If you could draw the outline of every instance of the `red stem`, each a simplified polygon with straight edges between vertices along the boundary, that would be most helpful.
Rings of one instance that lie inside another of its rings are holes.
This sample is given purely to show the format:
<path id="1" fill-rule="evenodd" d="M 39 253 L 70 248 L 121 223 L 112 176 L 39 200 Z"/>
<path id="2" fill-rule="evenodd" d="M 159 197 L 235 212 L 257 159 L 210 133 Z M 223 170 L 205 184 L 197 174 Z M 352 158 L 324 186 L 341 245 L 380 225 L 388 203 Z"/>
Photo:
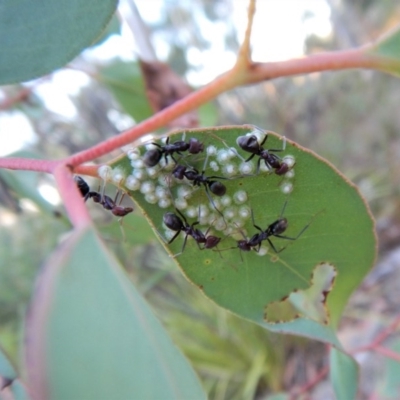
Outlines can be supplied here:
<path id="1" fill-rule="evenodd" d="M 357 68 L 372 69 L 379 69 L 383 64 L 381 59 L 367 53 L 368 45 L 360 48 L 341 51 L 321 53 L 298 59 L 294 59 L 280 62 L 260 63 L 254 63 L 250 68 L 251 72 L 247 83 L 253 83 L 285 76 L 290 76 L 308 73 L 317 72 L 328 71 Z"/>
<path id="2" fill-rule="evenodd" d="M 16 158 L 10 158 L 6 157 L 4 158 L 0 158 L 0 168 L 4 168 L 14 170 L 29 170 L 33 171 L 40 172 L 52 173 L 54 169 L 61 161 L 38 160 L 36 159 Z"/>
<path id="3" fill-rule="evenodd" d="M 353 68 L 378 68 L 381 64 L 379 59 L 366 53 L 367 46 L 359 49 L 319 54 L 300 59 L 296 59 L 281 62 L 263 63 L 253 63 L 243 70 L 243 63 L 238 63 L 232 70 L 221 76 L 205 87 L 196 91 L 153 116 L 121 134 L 95 146 L 89 149 L 68 157 L 66 162 L 74 167 L 85 162 L 95 159 L 136 140 L 146 133 L 153 131 L 164 126 L 169 122 L 209 101 L 224 92 L 240 85 L 253 83 L 284 76 L 303 74 L 317 71 L 334 70 Z"/>
<path id="4" fill-rule="evenodd" d="M 395 331 L 400 324 L 400 316 L 399 316 L 394 319 L 394 320 L 389 326 L 382 330 L 372 342 L 367 345 L 363 346 L 362 346 L 351 351 L 351 354 L 359 353 L 361 352 L 374 350 L 377 347 L 389 336 Z"/>
<path id="5" fill-rule="evenodd" d="M 372 349 L 375 351 L 381 354 L 398 362 L 400 362 L 400 354 L 384 347 L 380 346 L 376 346 Z"/>
<path id="6" fill-rule="evenodd" d="M 59 164 L 54 170 L 54 176 L 61 196 L 68 215 L 71 222 L 75 228 L 83 228 L 91 224 L 91 219 L 86 206 L 74 180 L 69 167 L 64 164 Z"/>
<path id="7" fill-rule="evenodd" d="M 329 372 L 329 366 L 325 366 L 314 378 L 302 386 L 298 388 L 293 390 L 289 395 L 289 399 L 295 399 L 299 397 L 302 394 L 307 392 L 315 386 L 327 376 Z"/>
<path id="8" fill-rule="evenodd" d="M 123 146 L 135 141 L 145 134 L 155 130 L 164 126 L 169 122 L 186 113 L 213 99 L 222 93 L 236 86 L 238 82 L 233 82 L 232 76 L 233 70 L 218 78 L 210 84 L 178 101 L 172 105 L 164 109 L 153 116 L 143 121 L 132 128 L 89 149 L 68 157 L 65 161 L 68 165 L 76 166 L 85 162 L 93 160 Z"/>

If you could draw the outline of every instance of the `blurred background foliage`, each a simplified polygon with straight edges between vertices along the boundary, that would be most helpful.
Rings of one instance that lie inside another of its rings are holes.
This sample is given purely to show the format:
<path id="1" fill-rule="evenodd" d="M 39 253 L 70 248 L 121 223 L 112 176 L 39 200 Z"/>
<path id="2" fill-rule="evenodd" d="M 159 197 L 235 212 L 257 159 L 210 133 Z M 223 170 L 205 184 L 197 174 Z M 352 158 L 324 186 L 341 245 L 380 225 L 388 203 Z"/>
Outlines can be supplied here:
<path id="1" fill-rule="evenodd" d="M 376 219 L 382 260 L 355 295 L 343 320 L 343 340 L 349 344 L 362 333 L 366 338 L 400 311 L 399 304 L 386 289 L 393 277 L 400 277 L 400 256 L 389 265 L 384 260 L 398 250 L 400 234 L 400 119 L 400 82 L 396 78 L 373 71 L 318 72 L 305 76 L 278 79 L 248 87 L 238 88 L 222 95 L 200 113 L 200 124 L 215 125 L 250 123 L 278 132 L 325 157 L 356 184 L 366 198 Z M 99 207 L 87 203 L 101 233 L 121 261 L 132 280 L 147 298 L 177 344 L 190 359 L 212 399 L 242 399 L 267 398 L 268 394 L 286 390 L 308 382 L 327 362 L 324 345 L 302 339 L 273 334 L 223 311 L 206 299 L 185 280 L 172 261 L 164 253 L 147 224 L 140 215 L 126 216 L 121 229 L 117 221 Z M 140 81 L 139 69 L 132 68 L 131 74 L 113 76 L 118 81 L 106 79 L 107 63 L 82 55 L 71 64 L 70 68 L 84 71 L 88 80 L 71 99 L 76 113 L 68 117 L 51 110 L 40 95 L 40 86 L 53 77 L 47 77 L 28 83 L 0 88 L 0 117 L 21 114 L 27 117 L 35 136 L 23 147 L 43 158 L 58 158 L 84 149 L 114 135 L 147 116 L 148 109 L 143 106 L 143 115 L 128 115 L 131 102 L 142 102 L 144 94 L 134 82 Z M 17 364 L 22 323 L 35 278 L 43 261 L 70 228 L 61 205 L 44 205 L 37 195 L 47 197 L 54 186 L 49 177 L 40 176 L 38 184 L 27 194 L 23 178 L 13 171 L 3 171 L 0 177 L 0 342 Z M 182 77 L 188 77 L 200 67 L 190 62 L 187 50 L 194 47 L 201 51 L 210 47 L 210 40 L 204 36 L 205 24 L 220 24 L 226 49 L 237 52 L 239 45 L 235 25 L 229 20 L 233 0 L 194 0 L 189 3 L 183 0 L 161 2 L 161 20 L 146 23 L 157 55 Z M 396 2 L 335 0 L 327 0 L 331 13 L 332 34 L 328 37 L 308 36 L 304 44 L 305 54 L 353 47 L 371 41 L 400 21 L 400 7 Z M 384 386 L 393 370 L 383 373 L 379 367 L 384 360 L 368 358 L 363 364 L 364 370 L 377 372 L 372 379 L 363 379 L 362 393 Z M 330 398 L 330 389 L 319 386 L 314 393 L 314 398 Z M 3 123 L 2 136 L 13 135 Z M 305 8 L 304 21 L 311 16 Z M 89 180 L 96 187 L 99 182 Z"/>

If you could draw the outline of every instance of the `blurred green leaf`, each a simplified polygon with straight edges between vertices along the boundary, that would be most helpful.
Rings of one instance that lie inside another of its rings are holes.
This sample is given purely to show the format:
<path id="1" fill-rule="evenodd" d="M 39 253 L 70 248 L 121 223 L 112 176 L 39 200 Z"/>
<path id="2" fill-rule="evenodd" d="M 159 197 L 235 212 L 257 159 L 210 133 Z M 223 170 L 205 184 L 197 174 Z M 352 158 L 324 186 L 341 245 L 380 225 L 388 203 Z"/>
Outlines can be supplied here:
<path id="1" fill-rule="evenodd" d="M 149 243 L 156 238 L 153 230 L 152 230 L 144 216 L 134 213 L 132 213 L 124 217 L 121 224 L 114 220 L 110 223 L 99 227 L 99 230 L 103 239 L 106 240 L 124 241 L 131 246 L 134 245 L 143 245 Z"/>
<path id="2" fill-rule="evenodd" d="M 276 393 L 278 394 L 269 395 L 264 399 L 266 400 L 289 400 L 290 398 L 288 394 L 284 393 Z"/>
<path id="3" fill-rule="evenodd" d="M 28 393 L 28 391 L 24 384 L 22 384 L 20 380 L 16 378 L 11 384 L 9 388 L 12 395 L 12 398 L 8 397 L 4 399 L 5 400 L 30 400 L 31 398 Z M 0 400 L 3 400 L 2 398 L 0 394 Z"/>
<path id="4" fill-rule="evenodd" d="M 198 108 L 199 124 L 201 126 L 213 126 L 217 123 L 218 117 L 218 110 L 216 106 L 212 101 L 211 103 L 207 103 Z"/>
<path id="5" fill-rule="evenodd" d="M 3 378 L 3 382 L 0 381 L 0 392 L 2 391 L 3 387 L 7 387 L 7 397 L 4 397 L 5 400 L 11 399 L 12 400 L 28 400 L 29 398 L 26 388 L 24 386 L 17 377 L 17 374 L 13 366 L 4 353 L 4 352 L 0 347 L 0 378 Z M 3 399 L 1 392 L 0 394 L 0 400 L 4 400 Z"/>
<path id="6" fill-rule="evenodd" d="M 354 359 L 345 353 L 341 352 L 332 347 L 330 357 L 330 373 L 331 379 L 337 399 L 356 399 L 358 387 L 358 366 Z"/>
<path id="7" fill-rule="evenodd" d="M 58 0 L 46 0 L 39 2 L 32 2 L 28 0 L 5 0 L 0 3 L 0 46 L 2 53 L 0 64 L 0 84 L 7 84 L 32 79 L 51 72 L 65 65 L 99 37 L 116 9 L 117 2 L 113 0 L 105 0 L 101 2 L 94 0 L 73 0 L 66 2 Z"/>
<path id="8" fill-rule="evenodd" d="M 140 67 L 137 62 L 130 62 L 114 61 L 114 62 L 100 71 L 97 78 L 104 83 L 112 92 L 124 110 L 138 122 L 143 120 L 153 115 L 153 112 L 147 97 Z"/>
<path id="9" fill-rule="evenodd" d="M 16 378 L 17 374 L 14 368 L 1 347 L 0 348 L 0 376 L 9 380 L 12 380 Z"/>
<path id="10" fill-rule="evenodd" d="M 206 398 L 197 379 L 187 362 L 171 341 L 147 305 L 129 282 L 116 261 L 108 252 L 92 230 L 85 230 L 72 234 L 56 251 L 47 263 L 35 295 L 33 307 L 28 323 L 27 355 L 30 386 L 38 398 L 76 399 L 143 399 L 150 398 L 175 399 L 179 398 L 202 399 Z"/>
<path id="11" fill-rule="evenodd" d="M 400 379 L 399 381 L 400 373 L 400 363 L 393 359 L 389 358 L 385 358 L 385 375 L 384 384 L 379 394 L 379 398 L 383 400 L 395 400 L 400 398 Z M 390 345 L 390 349 L 395 353 L 400 354 L 400 340 L 396 340 L 395 342 Z"/>
<path id="12" fill-rule="evenodd" d="M 105 29 L 101 35 L 98 39 L 92 46 L 98 46 L 102 44 L 104 42 L 111 36 L 115 34 L 120 34 L 121 28 L 120 23 L 118 17 L 114 14 L 113 16 L 107 25 Z"/>
<path id="13" fill-rule="evenodd" d="M 32 200 L 41 210 L 49 213 L 54 211 L 54 206 L 45 200 L 41 195 L 38 190 L 38 186 L 39 176 L 37 172 L 30 171 L 16 170 L 12 170 L 0 169 L 0 176 L 7 185 L 21 198 L 26 198 Z"/>
<path id="14" fill-rule="evenodd" d="M 383 63 L 379 67 L 379 69 L 397 76 L 400 76 L 400 25 L 396 26 L 396 27 L 381 38 L 372 47 L 368 49 L 367 53 L 379 57 Z"/>

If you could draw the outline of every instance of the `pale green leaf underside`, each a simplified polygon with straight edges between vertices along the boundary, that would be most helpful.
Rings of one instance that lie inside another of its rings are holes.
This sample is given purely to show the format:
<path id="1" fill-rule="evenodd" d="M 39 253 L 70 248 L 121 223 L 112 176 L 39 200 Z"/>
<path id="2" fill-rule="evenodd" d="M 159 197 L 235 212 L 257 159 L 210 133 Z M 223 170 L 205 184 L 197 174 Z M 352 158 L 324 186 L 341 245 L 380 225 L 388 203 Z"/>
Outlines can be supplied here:
<path id="1" fill-rule="evenodd" d="M 171 341 L 147 305 L 131 284 L 114 258 L 109 254 L 93 231 L 75 232 L 63 246 L 58 249 L 46 266 L 43 277 L 47 298 L 42 298 L 44 287 L 38 287 L 36 301 L 31 319 L 28 355 L 34 354 L 42 360 L 47 360 L 41 371 L 47 379 L 50 392 L 49 398 L 64 399 L 139 399 L 152 398 L 173 399 L 182 398 L 205 399 L 198 380 L 187 362 Z M 31 372 L 33 377 L 40 364 L 33 362 Z"/>

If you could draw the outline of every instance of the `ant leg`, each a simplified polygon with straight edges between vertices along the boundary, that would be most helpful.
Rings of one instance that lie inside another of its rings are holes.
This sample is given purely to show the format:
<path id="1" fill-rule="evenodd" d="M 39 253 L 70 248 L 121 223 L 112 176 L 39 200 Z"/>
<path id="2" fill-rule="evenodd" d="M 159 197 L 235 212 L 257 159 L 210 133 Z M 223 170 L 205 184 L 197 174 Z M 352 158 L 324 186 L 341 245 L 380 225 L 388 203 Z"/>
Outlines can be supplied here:
<path id="1" fill-rule="evenodd" d="M 262 159 L 261 158 L 260 156 L 257 162 L 257 166 L 255 176 L 259 175 L 260 171 L 260 164 Z M 254 157 L 254 154 L 253 155 Z"/>
<path id="2" fill-rule="evenodd" d="M 263 232 L 263 231 L 260 227 L 255 224 L 254 217 L 253 209 L 251 209 L 251 214 L 253 226 L 261 232 Z"/>
<path id="3" fill-rule="evenodd" d="M 204 185 L 206 194 L 210 202 L 214 208 L 222 218 L 225 224 L 225 228 L 226 230 L 227 224 L 224 217 L 222 213 L 216 206 L 209 191 L 209 189 L 207 185 Z"/>
<path id="4" fill-rule="evenodd" d="M 254 153 L 250 155 L 245 161 L 246 162 L 250 161 L 256 154 Z"/>
<path id="5" fill-rule="evenodd" d="M 182 247 L 181 251 L 178 253 L 173 255 L 174 258 L 178 256 L 183 253 L 184 250 L 186 245 L 188 234 L 186 233 Z"/>
<path id="6" fill-rule="evenodd" d="M 178 209 L 175 207 L 176 212 L 180 215 L 185 223 L 186 226 L 190 226 L 189 225 L 186 218 L 182 212 Z M 198 223 L 197 221 L 196 223 Z"/>
<path id="7" fill-rule="evenodd" d="M 286 247 L 286 246 L 278 251 L 276 249 L 274 245 L 268 237 L 266 238 L 268 242 L 274 251 L 274 252 L 278 254 L 279 253 L 285 249 Z"/>
<path id="8" fill-rule="evenodd" d="M 288 240 L 292 240 L 293 241 L 298 239 L 310 225 L 310 223 L 309 223 L 300 231 L 296 237 L 289 237 L 281 235 L 273 235 L 276 237 Z"/>
<path id="9" fill-rule="evenodd" d="M 287 205 L 288 201 L 288 199 L 286 199 L 282 209 L 281 211 L 280 218 L 281 219 L 283 215 Z"/>
<path id="10" fill-rule="evenodd" d="M 171 244 L 176 238 L 180 233 L 182 231 L 180 230 L 178 231 L 177 231 L 175 235 L 167 242 L 167 244 Z"/>
<path id="11" fill-rule="evenodd" d="M 268 149 L 268 151 L 273 152 L 278 152 L 285 151 L 286 147 L 286 138 L 284 135 L 283 140 L 282 148 L 280 149 Z"/>

